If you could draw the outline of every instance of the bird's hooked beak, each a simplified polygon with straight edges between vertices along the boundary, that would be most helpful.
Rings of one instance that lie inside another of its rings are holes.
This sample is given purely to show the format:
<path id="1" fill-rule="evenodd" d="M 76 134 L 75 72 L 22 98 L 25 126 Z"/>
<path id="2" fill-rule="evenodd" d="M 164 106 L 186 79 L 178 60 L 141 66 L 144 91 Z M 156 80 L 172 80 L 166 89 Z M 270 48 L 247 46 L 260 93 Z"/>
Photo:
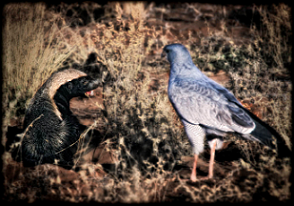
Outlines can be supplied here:
<path id="1" fill-rule="evenodd" d="M 167 58 L 167 54 L 164 49 L 163 52 L 161 54 L 161 58 Z"/>

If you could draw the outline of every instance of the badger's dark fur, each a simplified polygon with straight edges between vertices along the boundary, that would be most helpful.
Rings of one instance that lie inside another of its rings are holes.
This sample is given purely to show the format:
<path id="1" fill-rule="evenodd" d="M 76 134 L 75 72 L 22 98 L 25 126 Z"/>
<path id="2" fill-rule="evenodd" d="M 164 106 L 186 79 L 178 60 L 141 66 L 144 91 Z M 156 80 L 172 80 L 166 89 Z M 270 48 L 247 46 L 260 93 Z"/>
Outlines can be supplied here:
<path id="1" fill-rule="evenodd" d="M 31 166 L 44 163 L 55 163 L 66 168 L 73 166 L 73 156 L 77 150 L 77 146 L 76 142 L 79 138 L 81 134 L 81 126 L 77 118 L 70 112 L 69 103 L 70 99 L 74 97 L 83 95 L 85 92 L 90 91 L 98 87 L 98 80 L 94 80 L 83 72 L 70 70 L 71 75 L 70 77 L 74 79 L 66 83 L 64 82 L 60 83 L 59 87 L 52 83 L 53 78 L 49 78 L 45 84 L 39 89 L 30 104 L 25 116 L 24 125 L 25 130 L 21 146 L 21 156 L 24 166 Z M 69 74 L 68 70 L 60 71 L 60 72 Z M 76 72 L 77 78 L 74 78 L 74 72 Z M 61 77 L 63 74 L 54 74 Z M 48 81 L 51 81 L 50 85 Z M 51 87 L 47 86 L 52 85 Z"/>

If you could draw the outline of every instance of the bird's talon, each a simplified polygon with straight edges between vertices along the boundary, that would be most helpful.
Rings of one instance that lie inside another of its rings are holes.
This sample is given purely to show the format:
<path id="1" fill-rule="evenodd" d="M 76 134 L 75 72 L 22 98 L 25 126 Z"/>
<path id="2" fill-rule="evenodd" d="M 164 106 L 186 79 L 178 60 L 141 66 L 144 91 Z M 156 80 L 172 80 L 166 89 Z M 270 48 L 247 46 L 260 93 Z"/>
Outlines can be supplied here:
<path id="1" fill-rule="evenodd" d="M 196 177 L 192 177 L 189 179 L 193 182 L 196 182 L 198 179 Z"/>
<path id="2" fill-rule="evenodd" d="M 202 180 L 208 180 L 213 179 L 213 176 L 208 176 L 200 178 Z"/>

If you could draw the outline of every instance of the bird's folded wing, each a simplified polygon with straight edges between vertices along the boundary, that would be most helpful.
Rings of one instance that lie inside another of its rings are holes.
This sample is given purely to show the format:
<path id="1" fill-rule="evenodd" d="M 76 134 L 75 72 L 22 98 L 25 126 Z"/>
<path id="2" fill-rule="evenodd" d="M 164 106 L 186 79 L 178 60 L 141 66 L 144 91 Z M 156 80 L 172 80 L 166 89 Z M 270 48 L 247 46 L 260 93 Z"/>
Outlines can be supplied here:
<path id="1" fill-rule="evenodd" d="M 254 129 L 255 125 L 253 121 L 247 113 L 243 110 L 242 106 L 233 102 L 228 99 L 226 95 L 228 91 L 223 88 L 225 93 L 219 92 L 221 91 L 215 89 L 210 83 L 205 81 L 187 80 L 178 80 L 174 82 L 171 82 L 169 90 L 169 97 L 173 105 L 181 118 L 188 122 L 192 124 L 199 124 L 216 129 L 227 132 L 238 132 L 243 134 L 249 133 Z"/>
<path id="2" fill-rule="evenodd" d="M 241 106 L 242 106 L 241 104 L 231 92 L 216 82 L 208 78 L 206 80 L 209 84 L 211 86 L 225 97 L 226 97 L 228 101 L 233 102 Z"/>

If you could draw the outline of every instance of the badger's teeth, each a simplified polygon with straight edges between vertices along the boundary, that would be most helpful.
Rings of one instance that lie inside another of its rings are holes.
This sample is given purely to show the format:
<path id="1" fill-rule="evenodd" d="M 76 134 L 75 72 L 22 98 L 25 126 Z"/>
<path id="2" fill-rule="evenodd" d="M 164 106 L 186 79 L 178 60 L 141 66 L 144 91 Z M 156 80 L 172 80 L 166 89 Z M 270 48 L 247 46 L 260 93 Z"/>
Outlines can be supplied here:
<path id="1" fill-rule="evenodd" d="M 90 96 L 90 97 L 94 96 L 94 90 L 90 90 L 92 91 L 88 91 L 84 94 L 86 94 L 86 96 Z"/>

